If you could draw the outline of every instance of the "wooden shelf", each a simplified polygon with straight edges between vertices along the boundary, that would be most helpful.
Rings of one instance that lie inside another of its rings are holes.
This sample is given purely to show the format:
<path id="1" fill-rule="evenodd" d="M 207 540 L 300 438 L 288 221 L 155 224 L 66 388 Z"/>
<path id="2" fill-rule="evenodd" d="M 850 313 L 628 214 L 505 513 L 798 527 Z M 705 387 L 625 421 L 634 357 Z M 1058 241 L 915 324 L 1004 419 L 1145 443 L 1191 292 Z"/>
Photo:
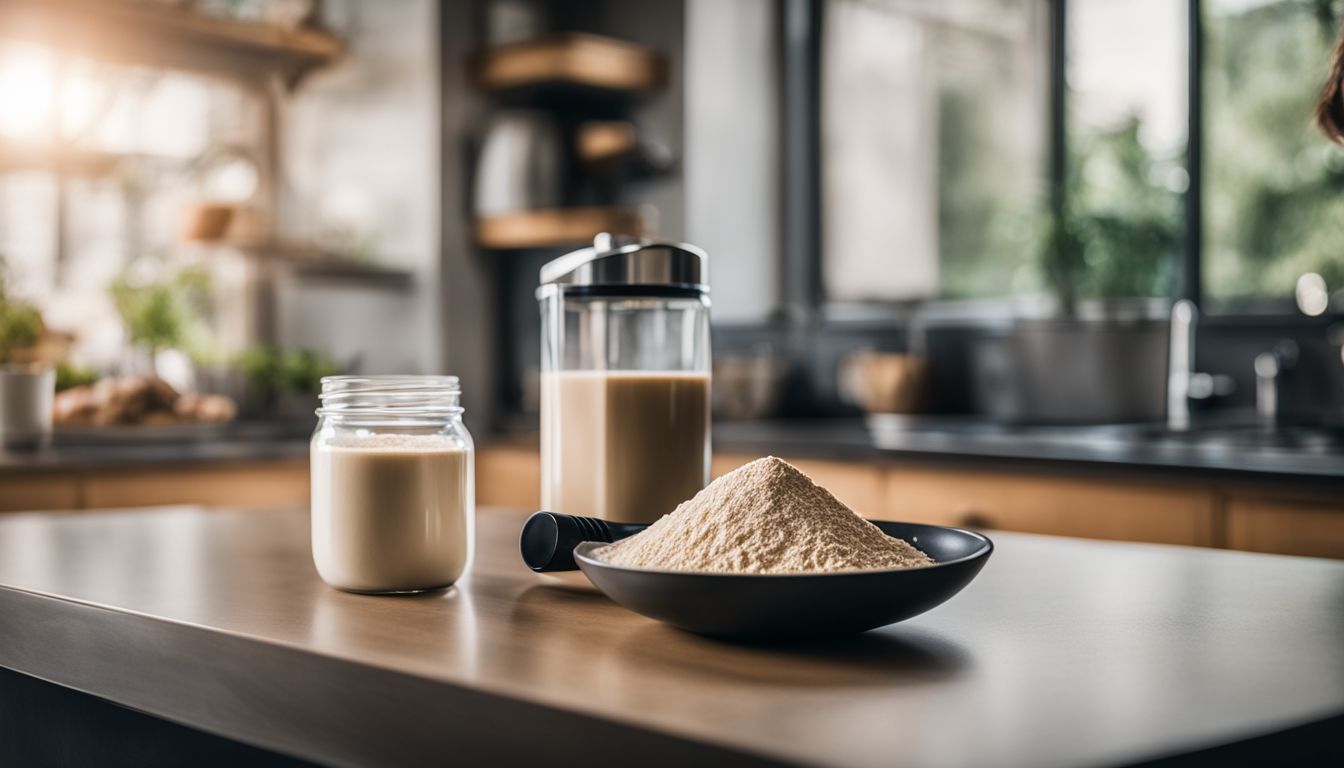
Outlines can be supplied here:
<path id="1" fill-rule="evenodd" d="M 328 33 L 313 29 L 287 29 L 259 23 L 248 23 L 204 15 L 189 8 L 142 0 L 5 0 L 0 5 L 0 33 L 7 37 L 25 39 L 102 60 L 137 65 L 187 70 L 259 82 L 276 75 L 291 88 L 310 70 L 336 61 L 344 51 L 343 42 Z"/>
<path id="2" fill-rule="evenodd" d="M 579 33 L 563 33 L 525 42 L 495 48 L 478 55 L 474 67 L 475 83 L 485 91 L 500 91 L 546 85 L 569 85 L 615 92 L 644 92 L 662 87 L 666 81 L 666 62 L 660 54 L 638 45 L 611 38 Z"/>
<path id="3" fill-rule="evenodd" d="M 591 242 L 594 236 L 602 232 L 639 236 L 643 234 L 643 220 L 637 209 L 616 207 L 574 207 L 515 212 L 476 218 L 475 231 L 477 243 L 483 247 L 495 249 L 513 249 L 577 245 Z"/>
<path id="4" fill-rule="evenodd" d="M 122 158 L 118 155 L 94 151 L 63 149 L 55 149 L 48 146 L 36 147 L 2 146 L 0 150 L 0 173 L 35 171 L 47 171 L 72 176 L 101 176 L 115 169 Z"/>
<path id="5" fill-rule="evenodd" d="M 407 269 L 355 261 L 314 246 L 283 242 L 261 243 L 231 243 L 226 241 L 219 244 L 284 269 L 289 276 L 315 282 L 343 283 L 363 287 L 402 290 L 410 289 L 414 282 L 414 273 Z"/>

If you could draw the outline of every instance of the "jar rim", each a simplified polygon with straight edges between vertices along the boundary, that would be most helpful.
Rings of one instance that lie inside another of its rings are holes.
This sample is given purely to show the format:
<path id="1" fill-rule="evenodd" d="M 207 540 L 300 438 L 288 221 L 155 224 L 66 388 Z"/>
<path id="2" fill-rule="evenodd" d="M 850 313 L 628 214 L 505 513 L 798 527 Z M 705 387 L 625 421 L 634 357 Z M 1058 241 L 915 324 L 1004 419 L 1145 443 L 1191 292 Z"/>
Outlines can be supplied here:
<path id="1" fill-rule="evenodd" d="M 354 375 L 347 374 L 321 377 L 320 381 L 324 395 L 330 387 L 335 390 L 364 389 L 394 389 L 429 386 L 446 390 L 460 392 L 460 382 L 459 377 L 452 375 L 429 374 L 425 375 L 409 374 L 394 374 Z"/>
<path id="2" fill-rule="evenodd" d="M 440 414 L 455 414 L 463 411 L 459 404 L 461 390 L 459 377 L 450 375 L 352 375 L 330 376 L 321 378 L 322 390 L 318 397 L 322 405 L 316 414 L 382 415 L 395 416 L 417 413 Z"/>

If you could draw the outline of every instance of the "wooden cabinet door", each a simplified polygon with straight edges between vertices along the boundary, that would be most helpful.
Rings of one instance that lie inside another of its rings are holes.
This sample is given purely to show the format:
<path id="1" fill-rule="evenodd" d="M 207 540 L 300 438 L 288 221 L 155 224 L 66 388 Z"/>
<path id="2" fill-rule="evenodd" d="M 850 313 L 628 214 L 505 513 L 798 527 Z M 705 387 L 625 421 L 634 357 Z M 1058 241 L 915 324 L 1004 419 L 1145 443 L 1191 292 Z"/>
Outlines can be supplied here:
<path id="1" fill-rule="evenodd" d="M 187 504 L 214 506 L 239 506 L 272 507 L 307 505 L 309 498 L 309 477 L 307 459 L 297 459 L 250 465 L 214 465 L 205 467 L 89 474 L 85 480 L 85 506 L 90 509 Z"/>
<path id="2" fill-rule="evenodd" d="M 0 512 L 51 510 L 72 510 L 81 507 L 81 488 L 79 479 L 76 475 L 35 473 L 28 476 L 19 476 L 10 474 L 0 475 Z"/>
<path id="3" fill-rule="evenodd" d="M 896 519 L 973 528 L 1006 530 L 1092 538 L 1209 546 L 1215 544 L 1214 501 L 1212 491 L 1200 487 L 1167 485 L 1144 480 L 1103 480 L 1046 475 L 934 469 L 904 467 L 888 471 L 886 516 Z"/>
<path id="4" fill-rule="evenodd" d="M 476 497 L 478 506 L 491 506 L 533 510 L 540 509 L 540 495 L 541 477 L 539 452 L 533 449 L 506 446 L 481 448 L 476 454 Z"/>
<path id="5" fill-rule="evenodd" d="M 1311 501 L 1233 496 L 1227 502 L 1227 544 L 1229 548 L 1260 552 L 1338 558 L 1344 558 L 1344 502 Z"/>

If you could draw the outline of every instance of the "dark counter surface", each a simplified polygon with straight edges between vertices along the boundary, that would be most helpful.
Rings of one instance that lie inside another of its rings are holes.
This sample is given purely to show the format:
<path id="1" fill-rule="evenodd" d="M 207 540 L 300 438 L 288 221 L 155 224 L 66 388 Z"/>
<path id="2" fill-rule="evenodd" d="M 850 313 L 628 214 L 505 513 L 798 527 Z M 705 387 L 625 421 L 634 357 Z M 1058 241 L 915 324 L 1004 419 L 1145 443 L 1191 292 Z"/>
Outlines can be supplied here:
<path id="1" fill-rule="evenodd" d="M 1074 469 L 1137 471 L 1162 474 L 1232 476 L 1258 480 L 1295 480 L 1319 483 L 1344 483 L 1344 428 L 1324 426 L 1285 427 L 1273 430 L 1262 429 L 1247 419 L 1234 417 L 1211 421 L 1184 432 L 1169 431 L 1163 425 L 1043 426 L 999 425 L 967 417 L 920 417 L 878 416 L 867 419 L 781 422 L 719 422 L 714 425 L 715 449 L 727 452 L 774 453 L 784 456 L 862 460 L 917 460 L 944 463 L 982 463 Z"/>
<path id="2" fill-rule="evenodd" d="M 1264 430 L 1243 419 L 1233 418 L 1210 422 L 1184 433 L 1171 432 L 1159 425 L 1126 425 L 1059 427 L 1004 426 L 966 417 L 884 417 L 873 418 L 714 423 L 713 432 L 716 452 L 857 461 L 916 461 L 957 465 L 1135 472 L 1150 474 L 1199 475 L 1344 485 L 1344 427 L 1309 426 Z M 58 434 L 55 444 L 37 451 L 0 451 L 0 471 L 60 471 L 299 458 L 307 455 L 311 425 L 246 423 L 196 431 L 148 433 L 133 441 L 118 442 L 115 432 L 91 443 L 89 434 Z M 536 432 L 521 432 L 478 439 L 479 443 L 537 445 Z M 119 435 L 136 434 L 123 428 Z"/>
<path id="3" fill-rule="evenodd" d="M 516 553 L 523 512 L 481 510 L 475 566 L 457 588 L 420 597 L 387 598 L 342 593 L 322 585 L 310 563 L 308 516 L 301 510 L 248 511 L 178 508 L 89 514 L 17 514 L 0 518 L 0 666 L 215 735 L 324 764 L 629 764 L 1024 765 L 1043 766 L 1122 765 L 1172 755 L 1242 765 L 1250 748 L 1290 761 L 1298 749 L 1318 747 L 1344 712 L 1344 566 L 1342 562 L 1163 546 L 1096 542 L 1007 533 L 995 534 L 996 552 L 976 581 L 944 605 L 910 621 L 826 645 L 760 647 L 711 641 L 644 619 L 609 602 L 578 577 L 539 576 L 525 569 Z"/>
<path id="4" fill-rule="evenodd" d="M 196 425 L 173 427 L 118 427 L 103 429 L 57 430 L 50 444 L 36 449 L 0 449 L 0 474 L 153 468 L 219 463 L 233 463 L 302 458 L 308 455 L 312 424 L 298 424 L 245 422 L 225 425 Z"/>

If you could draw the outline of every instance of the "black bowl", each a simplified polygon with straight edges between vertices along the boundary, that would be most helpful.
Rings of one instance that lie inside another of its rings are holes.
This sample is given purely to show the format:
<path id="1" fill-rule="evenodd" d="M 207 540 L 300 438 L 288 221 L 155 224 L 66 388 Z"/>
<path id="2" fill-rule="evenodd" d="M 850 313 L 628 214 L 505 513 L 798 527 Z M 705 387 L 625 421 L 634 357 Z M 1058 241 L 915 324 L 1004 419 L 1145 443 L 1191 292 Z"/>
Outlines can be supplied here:
<path id="1" fill-rule="evenodd" d="M 909 523 L 872 521 L 887 534 L 907 540 L 935 561 L 933 565 L 903 569 L 825 574 L 727 574 L 650 570 L 614 566 L 592 556 L 594 550 L 607 545 L 602 542 L 584 542 L 574 550 L 574 559 L 593 584 L 616 603 L 636 612 L 698 634 L 737 639 L 780 640 L 826 637 L 856 633 L 908 619 L 941 604 L 965 587 L 984 566 L 994 547 L 986 536 L 960 529 Z"/>

